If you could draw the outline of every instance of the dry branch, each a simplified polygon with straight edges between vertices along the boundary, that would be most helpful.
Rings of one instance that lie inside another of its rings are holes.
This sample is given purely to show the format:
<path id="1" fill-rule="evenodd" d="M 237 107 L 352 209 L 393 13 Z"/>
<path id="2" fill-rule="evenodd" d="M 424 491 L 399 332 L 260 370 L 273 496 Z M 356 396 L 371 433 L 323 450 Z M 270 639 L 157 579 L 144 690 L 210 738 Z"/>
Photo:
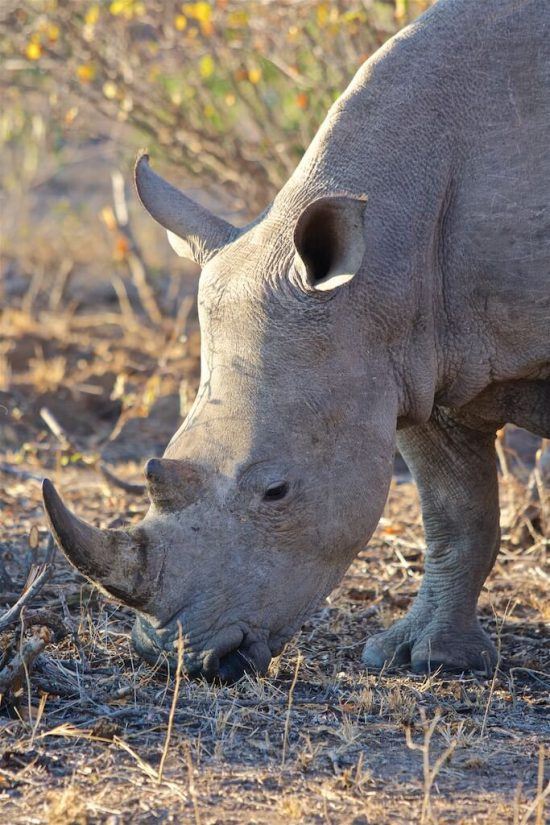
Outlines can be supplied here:
<path id="1" fill-rule="evenodd" d="M 22 609 L 35 598 L 50 577 L 53 569 L 53 560 L 55 553 L 55 545 L 51 536 L 48 541 L 48 545 L 44 562 L 39 565 L 33 565 L 30 571 L 22 593 L 17 602 L 0 617 L 0 631 L 2 631 L 19 620 Z"/>
<path id="2" fill-rule="evenodd" d="M 131 276 L 139 296 L 142 305 L 148 317 L 152 323 L 158 326 L 162 325 L 163 317 L 156 301 L 154 293 L 149 284 L 147 270 L 143 256 L 130 225 L 126 197 L 124 178 L 121 172 L 117 170 L 111 174 L 114 208 L 114 215 L 116 222 L 116 228 L 126 241 L 128 248 L 126 259 Z"/>
<path id="3" fill-rule="evenodd" d="M 63 428 L 51 411 L 45 407 L 40 408 L 40 416 L 45 423 L 58 440 L 64 449 L 70 448 L 70 442 Z"/>
<path id="4" fill-rule="evenodd" d="M 4 668 L 0 671 L 0 695 L 5 695 L 10 689 L 13 691 L 17 690 L 37 657 L 51 640 L 51 635 L 50 630 L 46 627 L 41 627 L 23 644 L 11 661 L 6 664 Z"/>
<path id="5" fill-rule="evenodd" d="M 183 653 L 184 647 L 183 642 L 182 627 L 180 622 L 178 622 L 178 636 L 177 659 L 174 690 L 169 715 L 165 741 L 158 770 L 157 781 L 162 782 L 165 763 L 168 755 L 175 713 L 180 691 L 181 678 L 183 666 Z"/>
<path id="6" fill-rule="evenodd" d="M 297 683 L 299 670 L 303 661 L 303 656 L 298 651 L 293 678 L 289 690 L 286 716 L 285 721 L 283 737 L 283 741 L 281 761 L 281 767 L 284 767 L 286 759 L 290 726 L 290 721 L 295 688 Z"/>
<path id="7" fill-rule="evenodd" d="M 100 471 L 107 481 L 126 492 L 137 495 L 143 495 L 146 489 L 145 485 L 135 483 L 127 482 L 115 475 L 103 461 L 99 465 Z"/>
<path id="8" fill-rule="evenodd" d="M 4 474 L 13 476 L 23 481 L 31 480 L 42 481 L 43 476 L 10 464 L 6 462 L 0 462 L 0 472 L 4 473 Z"/>

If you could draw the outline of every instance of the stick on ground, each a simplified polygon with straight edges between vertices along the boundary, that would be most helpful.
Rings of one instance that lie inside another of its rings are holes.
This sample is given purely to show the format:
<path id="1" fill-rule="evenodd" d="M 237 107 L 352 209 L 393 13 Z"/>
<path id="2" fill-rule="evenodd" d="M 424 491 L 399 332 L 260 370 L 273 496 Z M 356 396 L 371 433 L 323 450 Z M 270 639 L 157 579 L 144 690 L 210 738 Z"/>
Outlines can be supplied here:
<path id="1" fill-rule="evenodd" d="M 19 620 L 22 609 L 35 598 L 51 575 L 53 568 L 53 560 L 55 553 L 55 545 L 50 535 L 48 543 L 45 560 L 41 565 L 32 565 L 28 578 L 22 593 L 17 602 L 0 617 L 0 631 L 2 631 Z"/>

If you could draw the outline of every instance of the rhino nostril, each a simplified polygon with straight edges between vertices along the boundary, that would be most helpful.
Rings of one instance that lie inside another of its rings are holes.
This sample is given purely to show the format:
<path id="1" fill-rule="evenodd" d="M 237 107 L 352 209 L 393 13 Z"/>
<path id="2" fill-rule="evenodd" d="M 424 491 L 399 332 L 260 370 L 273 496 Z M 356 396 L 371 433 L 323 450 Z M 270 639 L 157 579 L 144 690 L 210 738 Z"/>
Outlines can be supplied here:
<path id="1" fill-rule="evenodd" d="M 208 652 L 205 656 L 202 663 L 201 674 L 203 676 L 209 681 L 211 681 L 217 677 L 219 671 L 220 661 L 219 657 L 213 652 Z"/>
<path id="2" fill-rule="evenodd" d="M 144 470 L 147 480 L 152 481 L 157 481 L 161 478 L 162 474 L 162 463 L 159 459 L 153 458 L 148 460 Z"/>
<path id="3" fill-rule="evenodd" d="M 231 652 L 222 657 L 219 661 L 219 668 L 216 677 L 222 684 L 232 684 L 238 681 L 247 673 L 251 673 L 255 672 L 255 667 L 249 658 L 239 649 Z"/>

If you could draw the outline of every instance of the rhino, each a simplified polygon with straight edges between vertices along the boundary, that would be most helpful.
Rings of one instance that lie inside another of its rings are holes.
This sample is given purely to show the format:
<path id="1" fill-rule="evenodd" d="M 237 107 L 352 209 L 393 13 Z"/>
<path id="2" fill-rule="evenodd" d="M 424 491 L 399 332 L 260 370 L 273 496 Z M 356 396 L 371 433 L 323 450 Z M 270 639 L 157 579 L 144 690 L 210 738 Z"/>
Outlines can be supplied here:
<path id="1" fill-rule="evenodd" d="M 143 206 L 166 230 L 175 252 L 200 264 L 198 304 L 202 346 L 200 387 L 192 408 L 161 458 L 152 458 L 144 468 L 151 507 L 141 522 L 126 529 L 98 529 L 69 512 L 49 480 L 44 480 L 44 503 L 54 537 L 70 562 L 106 594 L 137 611 L 133 642 L 146 661 L 173 655 L 179 631 L 182 635 L 188 674 L 230 683 L 248 672 L 262 673 L 336 584 L 375 529 L 386 501 L 397 443 L 419 489 L 427 547 L 422 585 L 406 617 L 366 641 L 364 667 L 406 666 L 414 672 L 490 670 L 496 662 L 495 646 L 475 615 L 478 596 L 499 549 L 499 511 L 495 432 L 508 421 L 547 439 L 550 433 L 550 7 L 546 0 L 441 0 L 368 59 L 330 111 L 290 179 L 258 219 L 239 229 L 199 205 L 154 172 L 145 154 L 136 161 L 135 182 Z"/>

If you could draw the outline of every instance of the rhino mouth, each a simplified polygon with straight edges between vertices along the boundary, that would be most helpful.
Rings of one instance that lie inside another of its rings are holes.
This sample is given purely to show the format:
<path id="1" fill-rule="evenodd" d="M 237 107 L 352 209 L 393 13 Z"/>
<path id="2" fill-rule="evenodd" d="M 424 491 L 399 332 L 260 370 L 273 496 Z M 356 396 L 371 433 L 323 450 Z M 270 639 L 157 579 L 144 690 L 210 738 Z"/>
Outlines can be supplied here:
<path id="1" fill-rule="evenodd" d="M 179 610 L 160 625 L 154 626 L 145 619 L 142 612 L 149 611 L 152 599 L 151 582 L 157 582 L 162 575 L 162 568 L 155 553 L 149 553 L 146 537 L 139 525 L 127 530 L 106 530 L 93 527 L 75 516 L 64 504 L 49 480 L 45 479 L 43 483 L 44 502 L 51 529 L 59 546 L 73 565 L 108 595 L 140 611 L 132 633 L 133 644 L 139 655 L 148 662 L 158 666 L 173 666 L 177 656 L 178 629 L 180 621 L 184 628 L 189 625 L 189 616 L 185 617 L 185 611 Z M 220 630 L 208 643 L 184 653 L 184 664 L 188 675 L 226 684 L 236 682 L 247 673 L 260 675 L 266 673 L 273 654 L 265 639 L 267 634 L 251 633 L 247 626 L 236 623 Z M 154 610 L 147 615 L 154 616 Z"/>
<path id="2" fill-rule="evenodd" d="M 249 641 L 241 631 L 241 643 L 226 651 L 222 645 L 219 653 L 214 649 L 198 652 L 184 652 L 184 669 L 190 678 L 204 678 L 207 682 L 227 685 L 236 683 L 247 674 L 258 676 L 265 675 L 274 652 L 266 642 Z M 175 665 L 177 656 L 178 626 L 176 621 L 172 621 L 160 628 L 155 628 L 142 616 L 138 616 L 132 631 L 132 643 L 138 655 L 151 665 L 166 669 Z"/>

